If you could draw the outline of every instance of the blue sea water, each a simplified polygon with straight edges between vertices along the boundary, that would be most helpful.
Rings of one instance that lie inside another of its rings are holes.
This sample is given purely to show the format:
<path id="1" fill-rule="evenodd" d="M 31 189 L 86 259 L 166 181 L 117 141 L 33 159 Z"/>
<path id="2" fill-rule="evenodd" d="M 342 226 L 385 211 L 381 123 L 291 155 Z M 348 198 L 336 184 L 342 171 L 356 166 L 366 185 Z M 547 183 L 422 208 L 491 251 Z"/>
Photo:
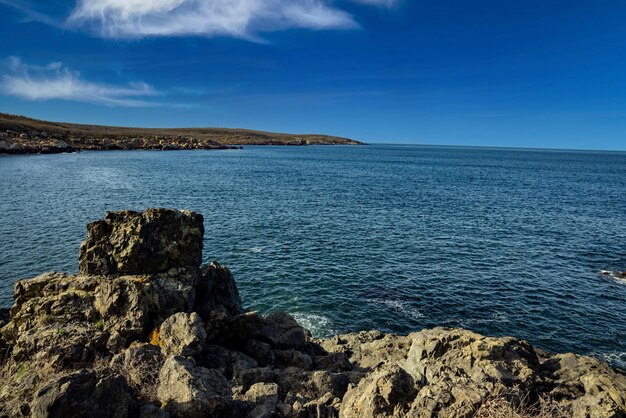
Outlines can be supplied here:
<path id="1" fill-rule="evenodd" d="M 204 214 L 206 230 L 204 258 L 227 264 L 235 274 L 246 307 L 266 312 L 277 309 L 287 310 L 318 336 L 367 329 L 404 333 L 432 326 L 460 326 L 491 335 L 512 335 L 527 339 L 543 349 L 599 355 L 619 366 L 626 366 L 626 283 L 598 272 L 626 270 L 626 153 L 379 145 L 364 146 L 302 147 L 252 147 L 233 151 L 121 152 L 84 152 L 80 154 L 0 157 L 0 305 L 10 306 L 14 282 L 49 270 L 76 272 L 78 246 L 86 233 L 85 225 L 112 210 L 163 207 L 187 208 Z"/>

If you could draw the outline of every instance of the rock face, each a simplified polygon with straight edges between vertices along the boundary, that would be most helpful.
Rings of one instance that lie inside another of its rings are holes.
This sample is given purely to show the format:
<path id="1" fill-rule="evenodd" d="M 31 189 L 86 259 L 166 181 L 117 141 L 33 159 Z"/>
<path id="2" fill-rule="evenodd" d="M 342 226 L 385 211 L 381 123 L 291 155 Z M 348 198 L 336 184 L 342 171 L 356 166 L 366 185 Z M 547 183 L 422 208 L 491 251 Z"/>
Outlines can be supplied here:
<path id="1" fill-rule="evenodd" d="M 626 417 L 626 376 L 595 359 L 571 354 L 539 355 L 529 343 L 510 337 L 490 338 L 462 329 L 435 328 L 402 336 L 366 331 L 316 341 L 289 315 L 279 311 L 266 316 L 244 310 L 231 272 L 215 262 L 201 267 L 203 228 L 201 215 L 185 211 L 151 209 L 145 212 L 115 212 L 88 226 L 88 237 L 81 247 L 78 274 L 47 273 L 35 278 L 17 282 L 10 317 L 0 309 L 0 417 L 347 417 L 445 417 L 527 416 Z M 494 412 L 493 405 L 504 405 L 507 409 Z M 525 414 L 514 412 L 524 406 Z"/>
<path id="2" fill-rule="evenodd" d="M 145 212 L 124 211 L 108 213 L 104 220 L 94 222 L 88 225 L 88 237 L 81 245 L 79 260 L 79 272 L 86 275 L 146 274 L 164 272 L 174 268 L 199 267 L 202 260 L 202 240 L 204 233 L 203 216 L 192 212 L 163 209 L 149 209 Z"/>

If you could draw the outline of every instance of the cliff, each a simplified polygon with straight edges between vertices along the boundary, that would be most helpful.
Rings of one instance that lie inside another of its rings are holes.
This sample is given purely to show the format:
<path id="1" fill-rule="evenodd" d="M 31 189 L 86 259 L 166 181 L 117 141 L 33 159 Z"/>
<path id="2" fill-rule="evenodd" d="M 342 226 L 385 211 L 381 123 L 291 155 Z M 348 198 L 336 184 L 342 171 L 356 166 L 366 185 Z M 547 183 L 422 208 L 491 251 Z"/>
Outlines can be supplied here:
<path id="1" fill-rule="evenodd" d="M 125 150 L 140 149 L 163 150 L 200 149 L 224 149 L 237 148 L 243 145 L 302 145 L 319 144 L 323 145 L 346 144 L 360 144 L 360 142 L 344 138 L 324 135 L 271 133 L 267 132 L 239 129 L 213 128 L 154 129 L 102 126 L 41 121 L 24 117 L 0 113 L 0 154 L 21 154 L 73 152 L 83 150 Z"/>
<path id="2" fill-rule="evenodd" d="M 204 229 L 202 215 L 186 211 L 150 209 L 145 212 L 114 212 L 88 226 L 88 234 L 80 249 L 78 274 L 49 273 L 15 283 L 15 302 L 1 329 L 0 417 L 186 417 L 524 417 L 528 416 L 621 417 L 626 416 L 626 376 L 597 359 L 573 354 L 552 354 L 537 350 L 527 342 L 511 337 L 492 338 L 461 329 L 434 328 L 402 336 L 370 331 L 336 336 L 325 340 L 315 339 L 288 314 L 276 311 L 267 316 L 244 310 L 231 271 L 215 262 L 201 266 Z"/>

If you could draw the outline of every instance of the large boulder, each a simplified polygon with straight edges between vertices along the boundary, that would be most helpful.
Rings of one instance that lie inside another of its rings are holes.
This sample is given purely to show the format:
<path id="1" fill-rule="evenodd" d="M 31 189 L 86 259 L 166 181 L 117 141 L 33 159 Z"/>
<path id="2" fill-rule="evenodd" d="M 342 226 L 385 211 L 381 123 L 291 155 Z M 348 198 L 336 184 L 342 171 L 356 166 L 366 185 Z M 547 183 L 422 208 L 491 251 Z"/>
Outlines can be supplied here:
<path id="1" fill-rule="evenodd" d="M 157 390 L 159 382 L 159 374 L 165 359 L 159 347 L 151 344 L 143 343 L 135 343 L 120 353 L 115 355 L 108 366 L 113 372 L 122 375 L 126 380 L 130 387 L 134 389 L 139 398 L 147 402 L 153 402 L 157 400 Z"/>
<path id="2" fill-rule="evenodd" d="M 196 356 L 202 352 L 207 334 L 205 330 L 204 325 L 198 314 L 194 312 L 190 314 L 182 312 L 179 312 L 166 319 L 162 324 L 158 332 L 157 342 L 166 355 Z"/>
<path id="3" fill-rule="evenodd" d="M 212 312 L 218 311 L 223 313 L 227 316 L 241 315 L 244 311 L 238 290 L 232 274 L 228 268 L 221 266 L 214 261 L 208 266 L 202 267 L 200 278 L 196 286 L 196 299 L 194 309 L 206 321 Z"/>
<path id="4" fill-rule="evenodd" d="M 412 336 L 401 336 L 393 334 L 386 334 L 375 330 L 340 335 L 319 341 L 322 348 L 327 351 L 333 353 L 343 353 L 347 355 L 351 363 L 364 370 L 370 370 L 383 365 L 390 364 L 404 364 L 408 353 L 412 343 Z"/>
<path id="5" fill-rule="evenodd" d="M 229 383 L 222 374 L 215 370 L 197 366 L 194 361 L 178 356 L 170 356 L 165 361 L 160 373 L 157 395 L 163 407 L 174 417 L 196 418 L 219 417 L 227 416 L 231 408 L 232 395 Z"/>
<path id="6" fill-rule="evenodd" d="M 541 375 L 543 388 L 549 397 L 570 406 L 574 417 L 596 417 L 600 418 L 619 417 L 626 417 L 626 375 L 614 371 L 605 363 L 593 358 L 568 353 L 555 355 L 542 363 Z"/>
<path id="7" fill-rule="evenodd" d="M 121 376 L 98 379 L 95 372 L 86 370 L 76 372 L 64 375 L 47 384 L 37 392 L 29 406 L 31 418 L 64 418 L 68 417 L 85 418 L 125 418 L 133 415 L 136 407 L 125 380 Z"/>
<path id="8" fill-rule="evenodd" d="M 340 415 L 345 418 L 405 417 L 416 394 L 415 383 L 412 377 L 404 370 L 398 366 L 393 365 L 374 372 L 367 376 L 355 387 L 349 390 L 344 396 Z"/>
<path id="9" fill-rule="evenodd" d="M 496 338 L 483 336 L 463 329 L 434 328 L 413 334 L 413 341 L 404 368 L 421 387 L 413 404 L 413 411 L 437 411 L 445 416 L 467 416 L 477 409 L 490 394 L 502 392 L 509 394 L 513 401 L 520 401 L 535 389 L 540 363 L 532 346 L 527 342 L 509 337 Z"/>
<path id="10" fill-rule="evenodd" d="M 201 264 L 204 228 L 202 215 L 193 212 L 168 209 L 149 209 L 144 212 L 124 211 L 107 213 L 105 219 L 93 222 L 88 225 L 88 237 L 80 246 L 79 271 L 83 274 L 115 275 L 120 274 L 146 274 L 163 272 L 175 267 L 197 267 Z"/>

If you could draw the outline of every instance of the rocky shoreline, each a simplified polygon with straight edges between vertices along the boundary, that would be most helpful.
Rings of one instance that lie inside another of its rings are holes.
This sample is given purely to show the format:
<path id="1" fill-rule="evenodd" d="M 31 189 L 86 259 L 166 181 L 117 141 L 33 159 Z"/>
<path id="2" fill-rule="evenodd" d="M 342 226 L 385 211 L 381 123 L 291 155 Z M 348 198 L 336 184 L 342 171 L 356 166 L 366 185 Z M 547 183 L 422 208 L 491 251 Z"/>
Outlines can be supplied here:
<path id="1" fill-rule="evenodd" d="M 146 129 L 73 124 L 41 121 L 14 115 L 0 114 L 0 154 L 38 154 L 71 153 L 85 150 L 94 151 L 121 150 L 194 150 L 239 149 L 244 145 L 278 145 L 301 146 L 316 144 L 361 144 L 355 140 L 324 135 L 291 135 L 239 129 L 207 128 L 172 129 Z"/>
<path id="2" fill-rule="evenodd" d="M 21 133 L 8 130 L 0 135 L 0 154 L 11 154 L 15 155 L 26 154 L 43 154 L 72 153 L 82 151 L 138 150 L 175 150 L 240 149 L 240 146 L 231 146 L 208 140 L 199 140 L 182 136 L 172 137 L 136 137 L 132 138 L 126 137 L 117 138 L 79 137 L 62 136 L 40 132 Z"/>
<path id="3" fill-rule="evenodd" d="M 204 229 L 202 216 L 193 212 L 151 208 L 145 212 L 114 212 L 88 226 L 88 235 L 80 249 L 78 274 L 49 273 L 15 283 L 14 303 L 9 317 L 0 314 L 0 417 L 433 417 L 626 417 L 626 376 L 598 359 L 572 354 L 552 354 L 534 348 L 528 342 L 511 337 L 490 338 L 462 329 L 434 328 L 403 336 L 366 331 L 316 340 L 287 313 L 275 312 L 266 316 L 244 310 L 233 276 L 227 268 L 214 262 L 201 266 Z"/>

